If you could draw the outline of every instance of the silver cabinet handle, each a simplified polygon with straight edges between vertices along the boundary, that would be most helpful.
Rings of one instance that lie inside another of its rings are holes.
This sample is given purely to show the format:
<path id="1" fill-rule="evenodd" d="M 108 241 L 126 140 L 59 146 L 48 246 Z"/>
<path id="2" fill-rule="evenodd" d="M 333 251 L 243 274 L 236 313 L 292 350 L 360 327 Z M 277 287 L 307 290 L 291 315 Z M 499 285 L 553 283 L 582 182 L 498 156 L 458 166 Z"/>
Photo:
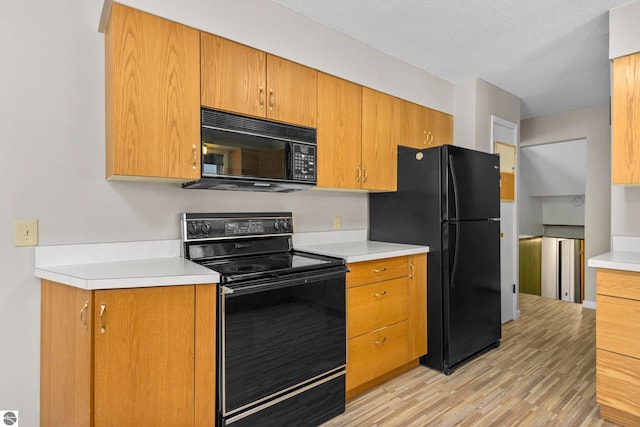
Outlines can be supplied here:
<path id="1" fill-rule="evenodd" d="M 373 342 L 373 344 L 379 347 L 381 346 L 387 341 L 387 337 L 386 336 L 381 340 L 377 340 Z"/>
<path id="2" fill-rule="evenodd" d="M 412 260 L 409 264 L 410 268 L 410 273 L 409 278 L 412 279 L 414 278 L 415 268 L 415 267 Z"/>
<path id="3" fill-rule="evenodd" d="M 193 161 L 192 164 L 192 168 L 194 171 L 197 167 L 197 153 L 196 146 L 194 143 L 192 146 Z"/>
<path id="4" fill-rule="evenodd" d="M 273 89 L 270 89 L 269 92 L 269 109 L 272 110 L 273 110 L 275 102 L 275 96 L 273 92 Z"/>
<path id="5" fill-rule="evenodd" d="M 363 168 L 363 172 L 364 174 L 363 179 L 363 183 L 367 183 L 366 182 L 368 178 L 368 174 L 366 165 L 364 165 Z"/>
<path id="6" fill-rule="evenodd" d="M 84 303 L 84 304 L 80 311 L 80 322 L 84 325 L 85 329 L 85 333 L 88 329 L 88 325 L 86 317 L 86 314 L 88 306 L 88 301 L 87 299 Z"/>
<path id="7" fill-rule="evenodd" d="M 386 289 L 385 291 L 384 291 L 380 293 L 374 293 L 373 296 L 378 299 L 384 297 L 387 293 Z"/>
<path id="8" fill-rule="evenodd" d="M 360 165 L 357 165 L 357 173 L 358 171 L 357 178 L 357 183 L 360 183 L 362 177 L 362 173 Z"/>
<path id="9" fill-rule="evenodd" d="M 386 271 L 386 267 L 382 267 L 384 268 L 377 268 L 372 271 L 375 273 L 381 273 Z"/>
<path id="10" fill-rule="evenodd" d="M 106 332 L 106 328 L 104 322 L 103 316 L 106 308 L 106 303 L 102 302 L 100 306 L 100 316 L 99 314 L 100 320 L 100 332 L 101 334 L 105 334 Z"/>

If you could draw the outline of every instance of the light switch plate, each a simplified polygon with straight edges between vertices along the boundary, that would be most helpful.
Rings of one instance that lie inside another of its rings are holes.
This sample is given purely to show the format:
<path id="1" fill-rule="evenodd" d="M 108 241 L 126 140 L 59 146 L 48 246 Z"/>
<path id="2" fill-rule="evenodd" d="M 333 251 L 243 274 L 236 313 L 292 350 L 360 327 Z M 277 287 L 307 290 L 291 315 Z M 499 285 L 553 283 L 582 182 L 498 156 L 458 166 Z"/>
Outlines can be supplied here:
<path id="1" fill-rule="evenodd" d="M 38 246 L 38 219 L 21 219 L 15 221 L 15 227 L 14 231 L 15 237 L 15 246 Z"/>

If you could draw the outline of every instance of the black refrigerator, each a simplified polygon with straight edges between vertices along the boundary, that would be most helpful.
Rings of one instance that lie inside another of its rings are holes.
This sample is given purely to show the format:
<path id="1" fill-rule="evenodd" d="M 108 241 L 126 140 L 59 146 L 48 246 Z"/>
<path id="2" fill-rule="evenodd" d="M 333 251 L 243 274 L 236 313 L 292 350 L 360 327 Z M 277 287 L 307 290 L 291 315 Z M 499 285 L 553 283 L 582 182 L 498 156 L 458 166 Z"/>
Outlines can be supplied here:
<path id="1" fill-rule="evenodd" d="M 424 245 L 428 245 L 427 266 L 427 309 L 428 353 L 420 359 L 421 364 L 443 372 L 448 375 L 459 366 L 475 356 L 499 345 L 501 337 L 500 233 L 500 189 L 499 156 L 449 145 L 422 150 L 399 146 L 397 192 L 369 194 L 369 240 Z"/>

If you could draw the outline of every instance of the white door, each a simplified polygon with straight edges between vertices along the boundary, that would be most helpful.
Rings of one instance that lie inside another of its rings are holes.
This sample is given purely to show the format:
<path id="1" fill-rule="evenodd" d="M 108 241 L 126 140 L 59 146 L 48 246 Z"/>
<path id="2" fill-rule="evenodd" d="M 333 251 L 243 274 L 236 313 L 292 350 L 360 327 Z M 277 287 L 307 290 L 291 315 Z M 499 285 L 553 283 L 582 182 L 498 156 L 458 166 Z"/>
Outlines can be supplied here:
<path id="1" fill-rule="evenodd" d="M 501 202 L 501 254 L 500 258 L 501 266 L 501 302 L 502 324 L 520 316 L 517 300 L 518 278 L 518 237 L 517 214 L 517 193 L 511 202 Z M 492 133 L 492 148 L 495 141 L 515 146 L 517 151 L 519 139 L 518 125 L 492 115 Z M 516 153 L 515 177 L 517 181 L 517 174 L 519 158 Z"/>

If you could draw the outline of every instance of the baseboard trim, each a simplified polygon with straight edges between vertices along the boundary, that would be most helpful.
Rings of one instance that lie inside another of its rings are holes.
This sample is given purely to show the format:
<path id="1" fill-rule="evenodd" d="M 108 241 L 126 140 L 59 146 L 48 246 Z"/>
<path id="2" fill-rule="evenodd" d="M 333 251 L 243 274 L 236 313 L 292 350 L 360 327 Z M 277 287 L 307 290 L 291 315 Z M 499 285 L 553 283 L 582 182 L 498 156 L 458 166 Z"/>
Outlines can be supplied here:
<path id="1" fill-rule="evenodd" d="M 592 309 L 596 310 L 596 302 L 594 301 L 584 300 L 583 303 L 583 308 Z"/>

